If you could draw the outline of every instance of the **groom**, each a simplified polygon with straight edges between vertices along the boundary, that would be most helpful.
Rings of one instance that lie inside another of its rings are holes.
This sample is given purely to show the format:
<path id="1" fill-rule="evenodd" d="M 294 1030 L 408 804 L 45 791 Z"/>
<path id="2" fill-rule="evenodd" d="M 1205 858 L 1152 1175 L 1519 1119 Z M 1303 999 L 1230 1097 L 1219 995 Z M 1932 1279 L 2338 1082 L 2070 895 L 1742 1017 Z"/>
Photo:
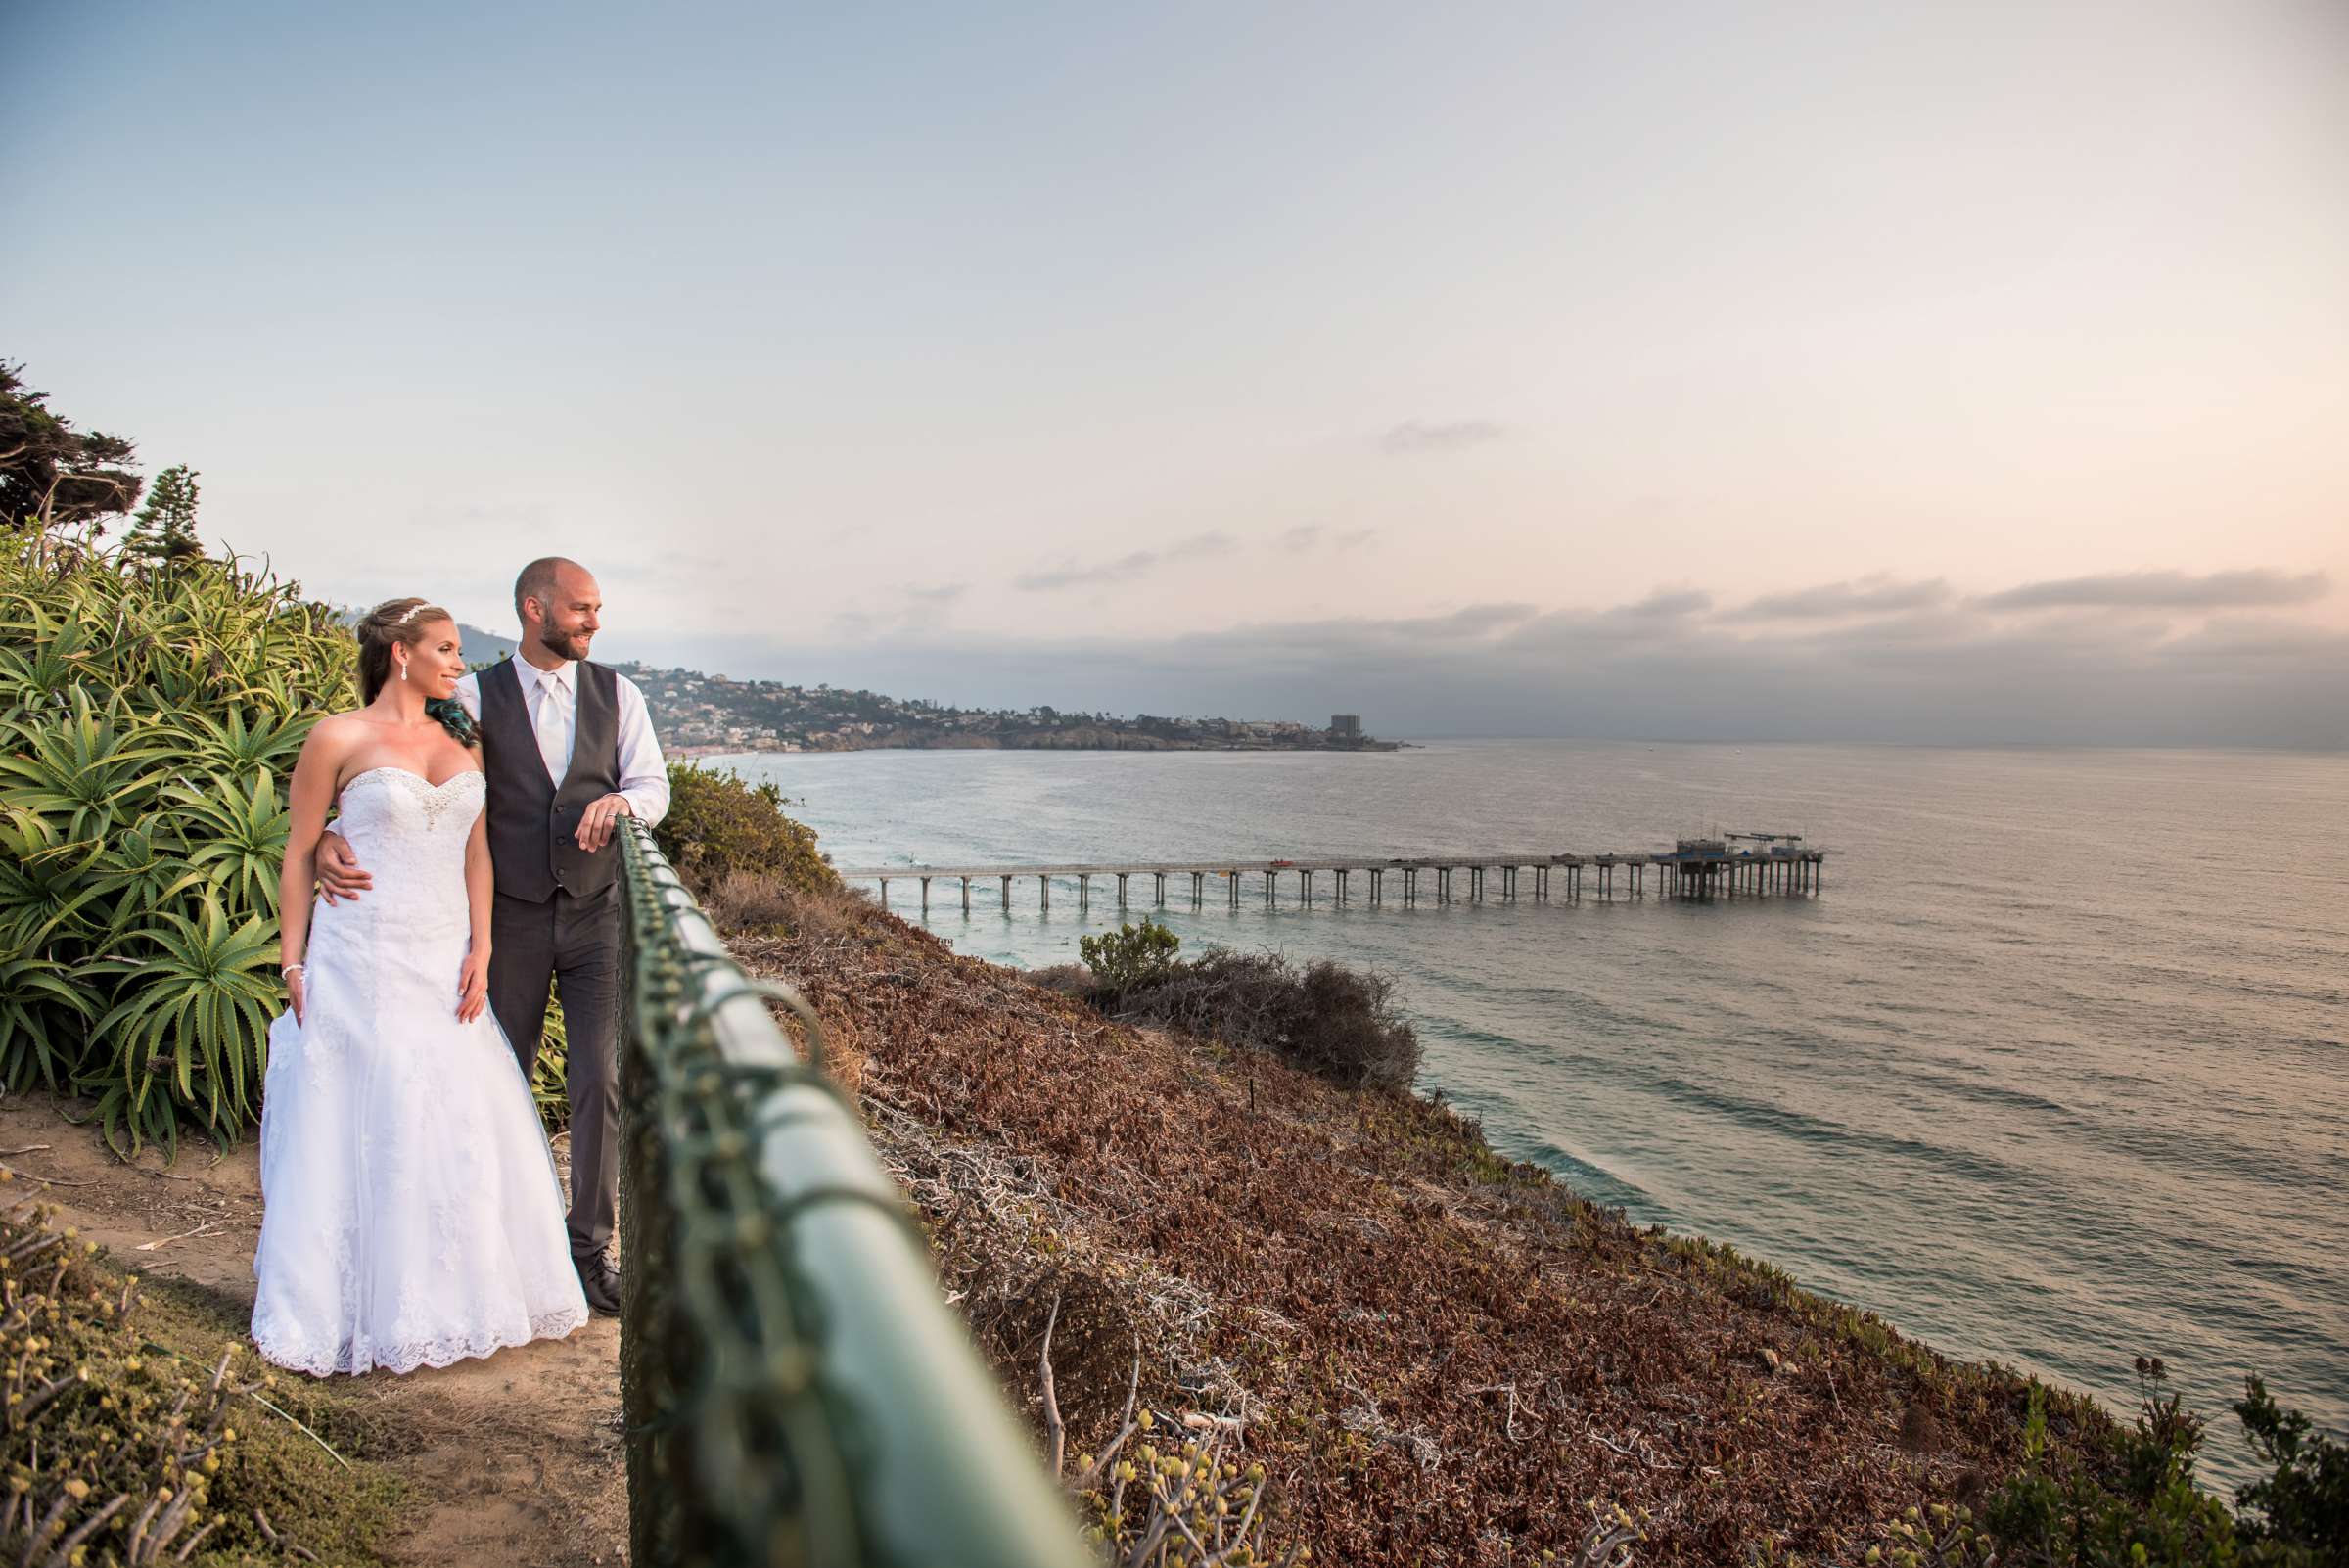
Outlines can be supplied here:
<path id="1" fill-rule="evenodd" d="M 618 818 L 631 815 L 650 825 L 662 819 L 670 799 L 665 763 L 641 692 L 632 682 L 585 657 L 600 623 L 601 588 L 583 566 L 550 556 L 526 566 L 514 586 L 522 634 L 517 656 L 459 681 L 457 699 L 479 724 L 487 788 L 486 828 L 494 881 L 489 1003 L 530 1080 L 539 1051 L 550 986 L 560 993 L 566 1026 L 572 1182 L 568 1235 L 586 1300 L 600 1314 L 618 1314 L 620 1282 L 609 1254 L 617 1211 L 619 1107 L 616 1039 L 622 982 Z M 372 883 L 341 838 L 329 833 L 318 848 L 318 871 L 327 899 L 359 897 Z"/>

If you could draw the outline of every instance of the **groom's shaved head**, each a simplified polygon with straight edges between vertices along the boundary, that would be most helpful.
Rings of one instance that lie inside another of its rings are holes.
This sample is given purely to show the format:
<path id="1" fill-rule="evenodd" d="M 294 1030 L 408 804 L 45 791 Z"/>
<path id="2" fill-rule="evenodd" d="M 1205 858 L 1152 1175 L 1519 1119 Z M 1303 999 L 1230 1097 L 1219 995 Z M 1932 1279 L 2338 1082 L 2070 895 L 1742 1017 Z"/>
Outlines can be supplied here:
<path id="1" fill-rule="evenodd" d="M 525 599 L 537 599 L 543 611 L 555 604 L 560 576 L 566 572 L 584 574 L 585 569 L 569 558 L 550 556 L 533 560 L 523 569 L 516 581 L 514 595 L 516 615 L 520 620 Z"/>
<path id="2" fill-rule="evenodd" d="M 563 660 L 585 660 L 600 624 L 601 590 L 591 573 L 575 561 L 561 557 L 546 557 L 530 562 L 518 576 L 515 591 L 516 610 L 526 653 L 533 645 Z M 528 604 L 535 604 L 535 617 L 525 610 Z"/>

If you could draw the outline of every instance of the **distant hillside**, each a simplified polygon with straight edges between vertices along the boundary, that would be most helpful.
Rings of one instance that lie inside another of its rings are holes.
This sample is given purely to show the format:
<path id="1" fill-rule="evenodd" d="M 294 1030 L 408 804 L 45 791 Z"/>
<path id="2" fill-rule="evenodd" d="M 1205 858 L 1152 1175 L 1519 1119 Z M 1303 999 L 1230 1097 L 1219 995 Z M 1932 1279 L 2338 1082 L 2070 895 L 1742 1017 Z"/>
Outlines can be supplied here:
<path id="1" fill-rule="evenodd" d="M 681 754 L 729 751 L 837 751 L 874 749 L 1300 750 L 1392 751 L 1398 746 L 1353 730 L 1315 728 L 1294 721 L 1067 713 L 1045 706 L 1022 711 L 962 709 L 824 685 L 809 688 L 769 680 L 744 681 L 695 671 L 629 664 L 617 666 L 643 689 L 666 749 Z"/>
<path id="2" fill-rule="evenodd" d="M 466 659 L 469 664 L 483 664 L 509 657 L 517 650 L 518 644 L 514 639 L 486 632 L 475 626 L 461 623 L 458 627 Z"/>

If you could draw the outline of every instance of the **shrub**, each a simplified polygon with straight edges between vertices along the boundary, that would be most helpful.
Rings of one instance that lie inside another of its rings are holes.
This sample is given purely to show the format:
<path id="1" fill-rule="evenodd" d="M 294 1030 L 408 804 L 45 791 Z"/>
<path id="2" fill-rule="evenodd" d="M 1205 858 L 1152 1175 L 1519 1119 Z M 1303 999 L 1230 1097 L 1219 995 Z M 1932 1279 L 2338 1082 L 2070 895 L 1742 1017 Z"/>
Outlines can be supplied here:
<path id="1" fill-rule="evenodd" d="M 1247 954 L 1220 950 L 1171 968 L 1164 977 L 1126 994 L 1123 1005 L 1128 1014 L 1228 1043 L 1270 1051 L 1293 1063 L 1350 1087 L 1405 1090 L 1416 1078 L 1421 1049 L 1414 1030 L 1396 1005 L 1394 979 L 1381 973 L 1351 969 L 1330 959 L 1313 960 L 1301 968 L 1277 952 Z"/>
<path id="2" fill-rule="evenodd" d="M 1126 923 L 1116 932 L 1081 937 L 1079 953 L 1093 975 L 1095 986 L 1117 999 L 1135 989 L 1162 981 L 1174 970 L 1180 940 L 1165 926 L 1146 919 L 1141 924 Z"/>
<path id="3" fill-rule="evenodd" d="M 282 785 L 317 714 L 351 704 L 353 645 L 327 606 L 302 601 L 295 587 L 228 561 L 183 560 L 167 573 L 34 532 L 0 539 L 0 1084 L 14 1091 L 34 1081 L 95 1096 L 109 1143 L 175 1142 L 183 1124 L 228 1142 L 258 1114 L 266 1022 L 283 1002 L 277 980 L 277 872 L 288 827 Z"/>
<path id="4" fill-rule="evenodd" d="M 342 1391 L 297 1377 L 279 1379 L 243 1341 L 244 1311 L 170 1285 L 153 1294 L 91 1256 L 96 1247 L 51 1227 L 42 1209 L 21 1203 L 1 1212 L 0 1356 L 12 1388 L 0 1425 L 0 1470 L 9 1480 L 0 1520 L 0 1552 L 9 1562 L 243 1562 L 292 1560 L 289 1542 L 308 1560 L 372 1561 L 394 1522 L 395 1483 L 364 1457 L 344 1466 L 319 1445 L 330 1442 L 346 1453 L 369 1435 Z"/>
<path id="5" fill-rule="evenodd" d="M 773 873 L 737 871 L 724 878 L 700 901 L 722 937 L 789 938 L 808 943 L 848 941 L 863 944 L 874 940 L 866 922 L 874 907 L 870 898 L 838 882 L 812 887 L 793 883 Z"/>
<path id="6" fill-rule="evenodd" d="M 1079 963 L 1063 963 L 1027 971 L 1025 977 L 1030 983 L 1062 994 L 1091 1001 L 1099 990 L 1096 978 L 1090 968 Z"/>
<path id="7" fill-rule="evenodd" d="M 784 879 L 771 873 L 738 869 L 727 872 L 703 894 L 700 902 L 720 930 L 774 934 L 789 930 L 794 904 L 793 890 Z"/>
<path id="8" fill-rule="evenodd" d="M 837 878 L 818 853 L 815 833 L 784 814 L 782 790 L 772 782 L 750 783 L 734 772 L 708 769 L 685 761 L 668 767 L 671 796 L 668 811 L 655 830 L 656 843 L 698 897 L 707 897 L 735 873 L 756 873 L 777 878 L 787 887 L 813 890 L 837 885 Z"/>
<path id="9" fill-rule="evenodd" d="M 2349 1445 L 2313 1431 L 2311 1421 L 2298 1411 L 2281 1411 L 2258 1376 L 2246 1378 L 2246 1398 L 2234 1406 L 2253 1451 L 2274 1469 L 2271 1475 L 2238 1491 L 2237 1499 L 2249 1522 L 2247 1532 L 2254 1540 L 2297 1545 L 2331 1554 L 2324 1560 L 2349 1562 Z"/>
<path id="10" fill-rule="evenodd" d="M 2304 1415 L 2280 1411 L 2256 1376 L 2248 1380 L 2246 1399 L 2234 1406 L 2254 1448 L 2276 1473 L 2239 1491 L 2240 1517 L 2193 1483 L 2193 1465 L 2205 1425 L 2163 1389 L 2167 1371 L 2158 1358 L 2137 1361 L 2142 1397 L 2139 1418 L 2102 1449 L 2051 1458 L 2042 1390 L 2033 1385 L 2025 1427 L 2023 1467 L 1987 1501 L 1978 1524 L 1969 1510 L 1937 1505 L 1927 1517 L 1913 1508 L 1886 1546 L 1869 1551 L 1866 1560 L 1942 1568 L 2321 1568 L 2349 1561 L 2349 1447 L 2313 1432 Z"/>

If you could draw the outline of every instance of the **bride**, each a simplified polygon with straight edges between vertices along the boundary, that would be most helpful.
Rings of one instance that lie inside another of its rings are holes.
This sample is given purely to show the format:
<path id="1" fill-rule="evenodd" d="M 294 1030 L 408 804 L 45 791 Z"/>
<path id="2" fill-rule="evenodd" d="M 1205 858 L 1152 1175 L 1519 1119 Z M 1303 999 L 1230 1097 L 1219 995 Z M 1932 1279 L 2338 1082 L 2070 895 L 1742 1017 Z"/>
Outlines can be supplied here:
<path id="1" fill-rule="evenodd" d="M 253 1340 L 270 1362 L 318 1375 L 437 1366 L 577 1328 L 589 1314 L 566 1240 L 564 1204 L 550 1152 L 515 1055 L 486 1005 L 492 875 L 483 817 L 485 784 L 472 721 L 449 699 L 465 669 L 456 626 L 448 612 L 409 597 L 381 604 L 358 624 L 361 708 L 317 722 L 294 771 L 281 900 L 284 968 L 291 1007 L 271 1025 L 259 1150 L 265 1213 L 256 1254 Z M 313 906 L 314 852 L 332 806 L 341 831 L 375 875 L 374 897 Z"/>

